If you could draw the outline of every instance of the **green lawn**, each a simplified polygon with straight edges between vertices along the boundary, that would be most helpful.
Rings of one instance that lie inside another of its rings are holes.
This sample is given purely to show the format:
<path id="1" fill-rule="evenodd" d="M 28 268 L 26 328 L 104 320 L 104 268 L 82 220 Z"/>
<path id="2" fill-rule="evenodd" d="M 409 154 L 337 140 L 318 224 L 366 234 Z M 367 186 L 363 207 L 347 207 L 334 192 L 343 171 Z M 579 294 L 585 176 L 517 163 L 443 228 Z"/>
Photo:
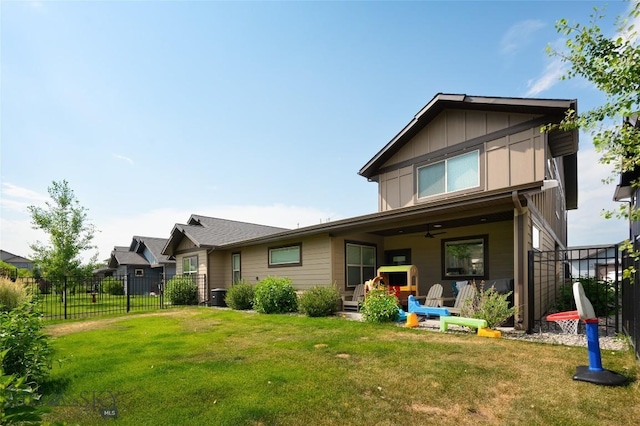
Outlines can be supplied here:
<path id="1" fill-rule="evenodd" d="M 66 304 L 66 308 L 67 318 L 78 318 L 113 313 L 125 313 L 127 308 L 127 297 L 110 295 L 105 293 L 95 295 L 95 299 L 91 293 L 80 293 L 67 295 Z M 65 312 L 65 305 L 62 300 L 61 295 L 57 294 L 40 294 L 38 297 L 38 307 L 46 319 L 57 319 L 64 318 Z M 129 306 L 130 310 L 152 310 L 160 308 L 160 297 L 144 295 L 131 295 L 129 302 Z"/>
<path id="2" fill-rule="evenodd" d="M 587 349 L 403 328 L 390 325 L 379 326 L 336 318 L 309 318 L 291 315 L 268 315 L 198 307 L 164 310 L 153 314 L 51 325 L 48 329 L 57 355 L 50 382 L 45 386 L 45 402 L 53 408 L 47 420 L 64 420 L 70 424 L 105 425 L 98 409 L 116 408 L 118 425 L 394 425 L 525 424 L 609 425 L 637 424 L 640 414 L 639 368 L 631 351 L 602 353 L 603 365 L 632 379 L 627 387 L 609 388 L 571 380 L 576 366 L 588 363 Z"/>

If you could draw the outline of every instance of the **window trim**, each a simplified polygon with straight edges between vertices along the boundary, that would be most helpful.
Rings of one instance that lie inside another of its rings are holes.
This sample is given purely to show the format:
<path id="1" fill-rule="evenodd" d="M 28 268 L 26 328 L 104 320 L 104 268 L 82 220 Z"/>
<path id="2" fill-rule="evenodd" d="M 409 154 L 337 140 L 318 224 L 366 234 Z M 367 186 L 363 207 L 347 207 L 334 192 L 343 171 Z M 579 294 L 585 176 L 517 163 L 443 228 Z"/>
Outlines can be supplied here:
<path id="1" fill-rule="evenodd" d="M 418 201 L 423 201 L 445 196 L 452 194 L 462 194 L 466 192 L 471 192 L 483 188 L 483 167 L 481 159 L 484 150 L 476 148 L 459 154 L 451 156 L 439 157 L 438 158 L 420 165 L 417 165 L 415 171 L 415 196 Z M 477 185 L 452 191 L 448 191 L 447 184 L 448 162 L 459 157 L 470 154 L 472 153 L 477 153 L 477 168 L 478 172 L 477 179 Z M 432 195 L 420 196 L 420 171 L 428 167 L 433 166 L 440 163 L 445 163 L 445 173 L 443 178 L 444 180 L 445 188 L 444 192 L 440 192 Z"/>
<path id="2" fill-rule="evenodd" d="M 536 250 L 537 251 L 541 251 L 541 238 L 542 234 L 541 229 L 537 224 L 533 223 L 532 225 L 531 236 L 532 249 Z"/>
<path id="3" fill-rule="evenodd" d="M 193 255 L 191 256 L 184 256 L 182 259 L 182 275 L 197 275 L 198 273 L 198 255 Z M 186 259 L 195 259 L 195 271 L 185 271 L 184 267 Z"/>
<path id="4" fill-rule="evenodd" d="M 134 276 L 137 277 L 144 277 L 144 269 L 143 269 L 138 268 L 134 269 Z"/>
<path id="5" fill-rule="evenodd" d="M 231 254 L 231 272 L 232 284 L 236 284 L 242 280 L 241 267 L 241 253 L 239 252 L 234 252 L 232 253 Z M 235 268 L 234 261 L 234 257 L 238 255 L 238 269 L 233 269 Z M 238 274 L 238 278 L 236 281 L 235 276 L 236 271 Z"/>
<path id="6" fill-rule="evenodd" d="M 302 244 L 300 241 L 299 243 L 289 244 L 277 246 L 268 247 L 267 254 L 267 263 L 269 268 L 294 267 L 302 266 Z M 272 252 L 277 250 L 293 248 L 294 247 L 298 247 L 298 261 L 293 262 L 272 263 Z"/>
<path id="7" fill-rule="evenodd" d="M 488 234 L 483 234 L 481 235 L 476 235 L 461 237 L 446 239 L 441 239 L 441 274 L 443 280 L 474 280 L 472 279 L 487 280 L 489 277 L 489 238 Z M 447 260 L 446 251 L 447 243 L 453 243 L 458 242 L 469 241 L 471 240 L 482 240 L 483 248 L 483 275 L 447 275 L 446 268 Z"/>
<path id="8" fill-rule="evenodd" d="M 349 245 L 357 246 L 362 247 L 370 247 L 374 249 L 374 263 L 373 267 L 374 271 L 374 278 L 376 274 L 378 266 L 378 249 L 377 244 L 373 243 L 361 242 L 357 241 L 345 240 L 344 245 L 344 266 L 345 279 L 344 283 L 346 289 L 353 289 L 359 284 L 349 285 L 348 280 L 348 270 L 349 266 L 353 266 L 356 264 L 348 264 L 348 256 L 347 254 Z M 363 278 L 362 269 L 365 265 L 364 266 L 361 262 L 359 266 L 360 268 L 361 278 Z"/>

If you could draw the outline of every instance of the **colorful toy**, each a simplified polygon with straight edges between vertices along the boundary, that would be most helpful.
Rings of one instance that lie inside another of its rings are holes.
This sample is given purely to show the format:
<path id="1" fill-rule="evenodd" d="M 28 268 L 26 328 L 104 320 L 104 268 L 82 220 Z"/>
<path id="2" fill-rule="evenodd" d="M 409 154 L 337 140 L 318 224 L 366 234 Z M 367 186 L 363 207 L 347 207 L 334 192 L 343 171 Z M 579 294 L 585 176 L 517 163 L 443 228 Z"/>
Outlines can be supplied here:
<path id="1" fill-rule="evenodd" d="M 479 329 L 487 327 L 487 322 L 483 319 L 470 318 L 454 316 L 440 316 L 440 330 L 444 332 L 448 330 L 448 326 L 451 324 L 460 325 Z"/>
<path id="2" fill-rule="evenodd" d="M 589 359 L 589 366 L 578 366 L 573 379 L 601 385 L 614 386 L 624 385 L 628 379 L 617 373 L 602 368 L 601 355 L 599 344 L 598 321 L 591 303 L 585 295 L 581 282 L 576 282 L 573 286 L 573 291 L 579 318 L 585 322 Z"/>
<path id="3" fill-rule="evenodd" d="M 422 305 L 419 302 L 413 295 L 408 295 L 408 310 L 410 313 L 414 313 L 418 315 L 428 316 L 448 316 L 451 314 L 447 308 L 437 307 L 433 307 Z"/>

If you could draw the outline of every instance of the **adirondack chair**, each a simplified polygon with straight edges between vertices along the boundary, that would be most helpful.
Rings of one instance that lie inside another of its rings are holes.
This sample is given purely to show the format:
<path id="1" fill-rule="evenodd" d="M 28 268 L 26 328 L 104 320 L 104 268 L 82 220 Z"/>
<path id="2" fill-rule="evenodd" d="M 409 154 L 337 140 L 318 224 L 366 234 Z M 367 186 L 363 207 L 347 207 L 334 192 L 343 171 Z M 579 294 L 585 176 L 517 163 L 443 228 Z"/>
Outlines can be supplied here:
<path id="1" fill-rule="evenodd" d="M 350 296 L 347 295 L 343 296 L 343 309 L 346 311 L 354 311 L 359 312 L 360 304 L 364 301 L 365 295 L 365 291 L 364 284 L 360 284 L 355 287 L 353 294 Z"/>
<path id="2" fill-rule="evenodd" d="M 447 308 L 451 314 L 455 314 L 459 315 L 464 304 L 467 299 L 473 298 L 476 294 L 476 288 L 472 285 L 466 285 L 460 289 L 456 297 L 453 307 L 447 307 Z"/>
<path id="3" fill-rule="evenodd" d="M 424 306 L 431 307 L 439 307 L 440 303 L 443 292 L 443 286 L 438 283 L 431 286 L 427 294 Z"/>

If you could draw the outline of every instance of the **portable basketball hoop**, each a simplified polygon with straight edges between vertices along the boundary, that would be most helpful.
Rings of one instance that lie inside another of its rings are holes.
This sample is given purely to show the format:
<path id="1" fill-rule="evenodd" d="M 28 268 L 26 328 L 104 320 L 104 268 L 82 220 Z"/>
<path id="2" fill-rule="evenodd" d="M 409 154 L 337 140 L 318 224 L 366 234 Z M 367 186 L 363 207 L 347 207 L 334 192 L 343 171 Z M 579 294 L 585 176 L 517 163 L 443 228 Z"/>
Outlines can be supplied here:
<path id="1" fill-rule="evenodd" d="M 576 311 L 569 311 L 561 312 L 549 315 L 546 318 L 546 320 L 552 322 L 556 322 L 563 332 L 567 334 L 577 334 L 578 330 L 578 325 L 580 317 L 579 313 L 576 309 Z"/>
<path id="2" fill-rule="evenodd" d="M 592 383 L 600 385 L 617 386 L 625 384 L 627 381 L 625 377 L 613 371 L 607 370 L 602 367 L 601 354 L 599 344 L 598 323 L 598 319 L 595 314 L 592 304 L 586 296 L 583 288 L 580 282 L 573 283 L 573 292 L 579 318 L 585 322 L 589 360 L 589 366 L 578 366 L 573 379 Z"/>

